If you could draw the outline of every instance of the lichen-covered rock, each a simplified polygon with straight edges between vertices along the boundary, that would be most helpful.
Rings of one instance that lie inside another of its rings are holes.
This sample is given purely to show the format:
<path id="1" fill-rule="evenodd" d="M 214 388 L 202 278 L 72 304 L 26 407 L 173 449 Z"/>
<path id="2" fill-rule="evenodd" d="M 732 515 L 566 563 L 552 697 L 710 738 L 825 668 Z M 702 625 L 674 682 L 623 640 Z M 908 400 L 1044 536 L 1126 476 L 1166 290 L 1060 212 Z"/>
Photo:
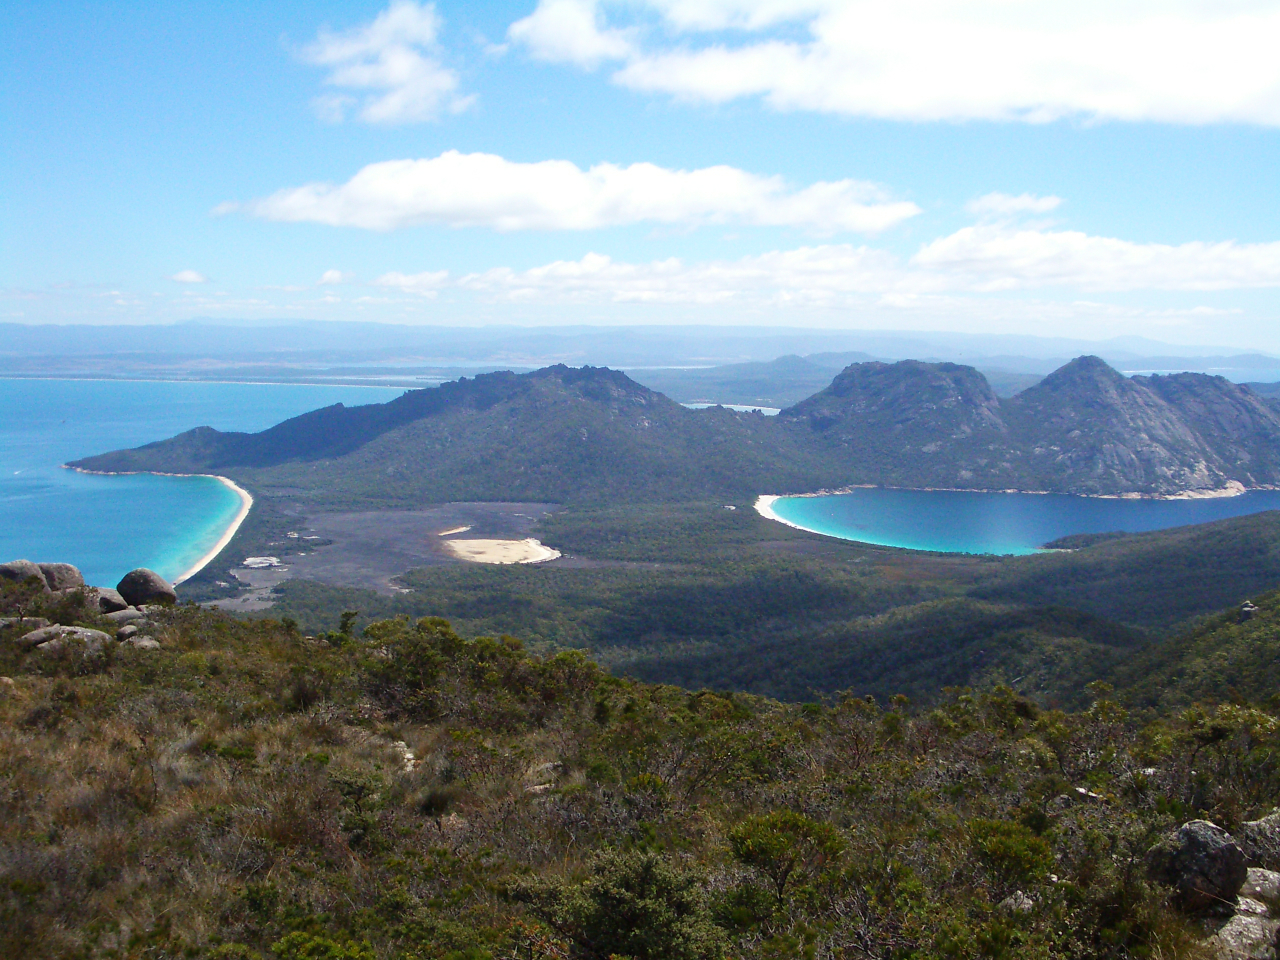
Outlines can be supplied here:
<path id="1" fill-rule="evenodd" d="M 124 644 L 138 649 L 155 650 L 161 647 L 160 643 L 153 638 L 148 636 L 135 636 L 123 641 Z"/>
<path id="2" fill-rule="evenodd" d="M 106 614 L 105 619 L 119 625 L 135 621 L 139 621 L 145 619 L 146 615 L 141 611 L 132 607 L 126 607 L 126 608 Z"/>
<path id="3" fill-rule="evenodd" d="M 1272 903 L 1280 903 L 1280 872 L 1254 867 L 1250 867 L 1247 872 L 1247 878 L 1239 893 L 1241 897 Z"/>
<path id="4" fill-rule="evenodd" d="M 49 588 L 54 591 L 65 590 L 85 586 L 85 582 L 79 569 L 68 563 L 39 563 L 38 567 Z"/>
<path id="5" fill-rule="evenodd" d="M 94 588 L 97 595 L 100 613 L 107 614 L 126 609 L 129 605 L 117 590 L 110 588 Z"/>
<path id="6" fill-rule="evenodd" d="M 24 646 L 33 648 L 38 652 L 55 652 L 70 643 L 83 643 L 88 650 L 98 652 L 111 642 L 111 637 L 101 631 L 80 627 L 55 625 L 31 632 L 20 638 L 18 642 Z"/>
<path id="7" fill-rule="evenodd" d="M 0 564 L 0 579 L 21 583 L 33 578 L 46 591 L 48 586 L 43 574 L 38 565 L 25 559 L 20 559 Z"/>
<path id="8" fill-rule="evenodd" d="M 1280 921 L 1270 918 L 1267 908 L 1262 903 L 1246 898 L 1241 898 L 1237 912 L 1207 941 L 1212 955 L 1220 960 L 1277 960 L 1277 935 L 1280 930 Z"/>
<path id="9" fill-rule="evenodd" d="M 129 605 L 140 606 L 148 604 L 171 605 L 176 603 L 177 595 L 172 585 L 158 574 L 146 568 L 139 568 L 127 573 L 117 586 L 117 590 Z"/>
<path id="10" fill-rule="evenodd" d="M 1253 821 L 1243 823 L 1238 832 L 1238 842 L 1250 863 L 1269 870 L 1280 870 L 1280 810 L 1266 817 Z"/>
<path id="11" fill-rule="evenodd" d="M 1146 858 L 1148 870 L 1153 879 L 1173 888 L 1178 905 L 1189 912 L 1228 908 L 1236 902 L 1238 892 L 1247 878 L 1245 855 L 1229 833 L 1211 822 L 1198 820 L 1189 822 L 1172 832 L 1148 851 Z"/>
<path id="12" fill-rule="evenodd" d="M 128 623 L 120 627 L 116 632 L 116 639 L 119 641 L 125 641 L 135 636 L 139 633 L 139 629 L 137 625 L 132 623 Z"/>

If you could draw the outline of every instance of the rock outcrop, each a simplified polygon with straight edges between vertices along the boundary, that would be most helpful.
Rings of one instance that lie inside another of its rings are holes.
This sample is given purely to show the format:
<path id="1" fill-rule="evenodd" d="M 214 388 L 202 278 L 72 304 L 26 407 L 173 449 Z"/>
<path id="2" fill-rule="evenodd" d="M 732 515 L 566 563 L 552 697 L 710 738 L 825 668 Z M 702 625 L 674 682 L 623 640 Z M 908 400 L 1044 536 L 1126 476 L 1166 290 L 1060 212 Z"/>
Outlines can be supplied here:
<path id="1" fill-rule="evenodd" d="M 71 564 L 63 563 L 38 563 L 38 568 L 48 586 L 51 591 L 67 590 L 86 586 L 80 570 Z"/>
<path id="2" fill-rule="evenodd" d="M 138 568 L 125 575 L 116 588 L 127 604 L 135 607 L 150 604 L 171 605 L 176 603 L 177 595 L 172 585 L 158 574 L 146 568 Z"/>
<path id="3" fill-rule="evenodd" d="M 54 652 L 71 643 L 79 642 L 84 644 L 88 651 L 97 652 L 105 648 L 113 640 L 108 634 L 88 628 L 72 626 L 56 625 L 33 631 L 19 638 L 18 644 L 42 652 Z"/>
<path id="4" fill-rule="evenodd" d="M 1280 870 L 1280 810 L 1266 817 L 1258 820 L 1243 823 L 1238 832 L 1238 842 L 1250 863 L 1268 870 Z"/>
<path id="5" fill-rule="evenodd" d="M 1198 820 L 1189 822 L 1172 832 L 1148 851 L 1146 858 L 1148 870 L 1153 879 L 1172 888 L 1179 906 L 1190 912 L 1227 909 L 1234 906 L 1240 889 L 1247 879 L 1246 856 L 1229 833 L 1209 821 Z"/>
<path id="6" fill-rule="evenodd" d="M 44 589 L 48 589 L 47 582 L 39 566 L 32 562 L 24 559 L 20 559 L 0 564 L 0 579 L 21 583 L 33 579 L 39 583 Z"/>

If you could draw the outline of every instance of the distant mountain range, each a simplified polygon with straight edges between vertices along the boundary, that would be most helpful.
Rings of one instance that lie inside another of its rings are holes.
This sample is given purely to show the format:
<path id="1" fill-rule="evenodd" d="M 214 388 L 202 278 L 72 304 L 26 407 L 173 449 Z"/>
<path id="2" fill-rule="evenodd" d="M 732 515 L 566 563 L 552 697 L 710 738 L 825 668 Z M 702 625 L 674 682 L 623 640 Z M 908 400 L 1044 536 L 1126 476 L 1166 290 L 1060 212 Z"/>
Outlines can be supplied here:
<path id="1" fill-rule="evenodd" d="M 338 404 L 297 417 L 257 434 L 222 433 L 206 426 L 141 448 L 85 458 L 71 465 L 87 470 L 226 474 L 260 489 L 287 489 L 318 503 L 399 505 L 467 499 L 573 502 L 682 500 L 793 492 L 858 484 L 975 489 L 1016 489 L 1108 495 L 1170 495 L 1280 485 L 1280 412 L 1252 389 L 1199 373 L 1125 377 L 1097 357 L 1079 357 L 1013 397 L 999 398 L 984 375 L 971 366 L 916 361 L 851 363 L 820 391 L 773 417 L 715 409 L 692 411 L 613 369 L 554 366 L 526 374 L 492 373 L 408 393 L 389 403 L 350 408 Z"/>

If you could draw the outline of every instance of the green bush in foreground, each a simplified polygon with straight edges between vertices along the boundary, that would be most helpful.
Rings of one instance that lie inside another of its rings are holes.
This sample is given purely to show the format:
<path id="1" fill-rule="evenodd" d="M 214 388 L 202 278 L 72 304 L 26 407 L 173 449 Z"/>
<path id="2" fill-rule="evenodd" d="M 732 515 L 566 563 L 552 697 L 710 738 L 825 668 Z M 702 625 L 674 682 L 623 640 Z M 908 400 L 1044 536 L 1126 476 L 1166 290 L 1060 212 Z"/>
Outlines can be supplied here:
<path id="1" fill-rule="evenodd" d="M 1232 704 L 1137 721 L 1098 687 L 1091 708 L 1077 714 L 1038 709 L 1006 688 L 948 692 L 937 709 L 914 713 L 901 697 L 884 706 L 851 693 L 805 705 L 617 680 L 577 653 L 534 657 L 513 638 L 462 640 L 440 619 L 385 621 L 316 641 L 276 621 L 245 622 L 188 607 L 159 614 L 161 650 L 49 658 L 23 651 L 0 631 L 0 753 L 0 957 L 449 960 L 710 958 L 1195 957 L 1200 930 L 1146 880 L 1141 857 L 1166 829 L 1197 816 L 1230 828 L 1268 811 L 1280 792 L 1280 722 L 1268 709 Z M 1032 905 L 1022 912 L 999 905 L 1016 891 Z"/>

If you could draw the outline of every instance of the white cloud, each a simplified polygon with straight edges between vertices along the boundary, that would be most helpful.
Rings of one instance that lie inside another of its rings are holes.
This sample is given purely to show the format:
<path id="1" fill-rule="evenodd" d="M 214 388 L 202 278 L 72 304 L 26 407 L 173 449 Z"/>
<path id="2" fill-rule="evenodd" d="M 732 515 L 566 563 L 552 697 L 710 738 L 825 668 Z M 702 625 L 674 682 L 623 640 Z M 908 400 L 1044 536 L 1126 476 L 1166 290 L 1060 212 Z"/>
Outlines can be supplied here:
<path id="1" fill-rule="evenodd" d="M 335 269 L 331 269 L 324 271 L 316 285 L 334 285 L 350 283 L 354 278 L 353 274 Z"/>
<path id="2" fill-rule="evenodd" d="M 435 298 L 441 288 L 447 284 L 449 275 L 447 271 L 426 271 L 415 274 L 406 274 L 398 272 L 388 272 L 373 282 L 378 286 L 398 288 L 406 292 L 413 293 L 429 298 Z"/>
<path id="3" fill-rule="evenodd" d="M 1043 197 L 1025 193 L 1016 196 L 998 192 L 992 192 L 967 203 L 966 208 L 970 213 L 983 218 L 1007 218 L 1029 213 L 1038 214 L 1048 213 L 1056 209 L 1062 202 L 1061 198 L 1052 195 Z"/>
<path id="4" fill-rule="evenodd" d="M 569 62 L 591 69 L 601 61 L 626 58 L 633 50 L 623 30 L 601 30 L 596 0 L 541 0 L 533 14 L 512 24 L 507 34 L 511 41 L 525 45 L 534 57 L 553 62 Z"/>
<path id="5" fill-rule="evenodd" d="M 842 294 L 882 292 L 893 288 L 902 274 L 893 257 L 880 251 L 843 244 L 770 252 L 733 261 L 712 261 L 690 265 L 674 258 L 641 264 L 623 263 L 593 252 L 576 261 L 559 261 L 524 271 L 499 268 L 459 278 L 460 287 L 517 301 L 549 300 L 712 304 L 744 300 L 783 303 L 825 303 Z"/>
<path id="6" fill-rule="evenodd" d="M 926 245 L 906 263 L 886 251 L 846 244 L 821 245 L 769 252 L 740 259 L 687 263 L 675 258 L 644 263 L 624 263 L 594 252 L 577 261 L 558 261 L 523 271 L 504 267 L 463 276 L 457 285 L 490 296 L 513 301 L 796 304 L 829 305 L 862 302 L 872 295 L 883 305 L 908 305 L 924 298 L 1063 287 L 1093 292 L 1142 290 L 1213 291 L 1280 286 L 1280 244 L 1192 243 L 1179 245 L 1143 244 L 1079 233 L 982 225 L 963 229 Z"/>
<path id="7" fill-rule="evenodd" d="M 911 260 L 911 265 L 941 280 L 945 277 L 969 289 L 986 291 L 1062 285 L 1091 291 L 1166 290 L 1223 290 L 1280 286 L 1280 242 L 1250 244 L 1193 242 L 1176 245 L 1140 243 L 1070 231 L 1019 229 L 984 224 L 963 229 L 925 245 Z"/>
<path id="8" fill-rule="evenodd" d="M 849 231 L 871 233 L 886 229 L 920 212 L 915 203 L 891 200 L 877 185 L 851 180 L 821 182 L 793 191 L 780 177 L 762 177 L 726 165 L 688 171 L 667 169 L 643 162 L 624 167 L 603 162 L 585 171 L 568 161 L 512 162 L 496 155 L 450 151 L 432 159 L 391 161 L 367 165 L 342 186 L 319 182 L 285 190 L 246 205 L 253 214 L 267 219 L 388 230 L 422 223 L 438 223 L 456 227 L 486 227 L 498 230 L 582 230 L 646 222 L 689 226 L 714 223 L 801 227 L 819 232 Z"/>
<path id="9" fill-rule="evenodd" d="M 457 95 L 458 75 L 440 62 L 437 39 L 441 21 L 432 3 L 419 4 L 411 0 L 396 0 L 371 23 L 339 34 L 322 28 L 316 40 L 300 53 L 308 63 L 331 68 L 325 84 L 343 92 L 318 97 L 314 104 L 321 118 L 340 123 L 352 110 L 361 121 L 373 124 L 398 124 L 434 120 L 443 110 L 458 111 L 466 108 L 474 99 Z"/>
<path id="10" fill-rule="evenodd" d="M 169 277 L 169 279 L 181 283 L 197 284 L 207 282 L 208 278 L 197 271 L 190 269 L 184 269 Z"/>
<path id="11" fill-rule="evenodd" d="M 1213 4 L 1195 0 L 1138 0 L 1130 3 L 982 0 L 964 3 L 947 0 L 609 0 L 542 0 L 533 14 L 512 26 L 511 36 L 539 58 L 592 66 L 604 58 L 619 64 L 613 80 L 629 88 L 715 103 L 758 95 L 775 108 L 915 121 L 984 119 L 1044 122 L 1066 117 L 1183 123 L 1239 122 L 1280 126 L 1280 57 L 1275 56 L 1275 38 L 1280 35 L 1280 5 L 1273 0 L 1234 0 Z"/>

